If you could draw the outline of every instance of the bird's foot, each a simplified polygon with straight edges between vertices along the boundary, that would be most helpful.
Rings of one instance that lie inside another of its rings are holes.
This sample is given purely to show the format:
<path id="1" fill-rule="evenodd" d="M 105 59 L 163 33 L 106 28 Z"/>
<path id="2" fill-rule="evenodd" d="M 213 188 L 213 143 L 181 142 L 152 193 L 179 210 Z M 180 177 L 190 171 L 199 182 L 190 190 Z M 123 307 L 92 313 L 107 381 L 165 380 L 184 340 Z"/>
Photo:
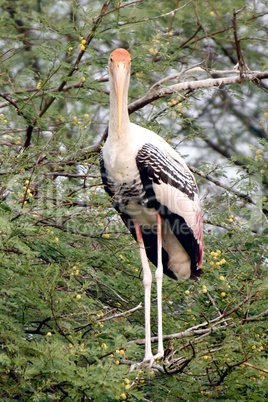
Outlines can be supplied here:
<path id="1" fill-rule="evenodd" d="M 145 357 L 141 363 L 136 363 L 131 365 L 129 372 L 131 372 L 138 369 L 141 369 L 154 367 L 159 369 L 160 365 L 159 367 L 156 367 L 157 363 L 164 358 L 164 353 L 159 353 L 159 352 L 155 355 Z"/>
<path id="2" fill-rule="evenodd" d="M 148 356 L 150 357 L 145 357 L 141 364 L 144 366 L 152 367 L 153 364 L 158 361 L 162 360 L 164 356 L 164 352 L 160 351 L 162 352 L 158 352 L 156 355 Z"/>

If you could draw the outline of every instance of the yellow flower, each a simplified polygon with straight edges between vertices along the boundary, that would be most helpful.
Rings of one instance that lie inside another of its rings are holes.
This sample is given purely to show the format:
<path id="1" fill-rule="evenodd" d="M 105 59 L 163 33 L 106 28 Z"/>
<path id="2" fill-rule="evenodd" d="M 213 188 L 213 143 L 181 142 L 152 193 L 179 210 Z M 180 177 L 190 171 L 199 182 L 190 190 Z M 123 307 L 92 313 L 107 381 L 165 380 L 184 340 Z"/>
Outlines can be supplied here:
<path id="1" fill-rule="evenodd" d="M 187 290 L 185 291 L 185 295 L 189 295 L 191 293 L 189 292 L 191 291 Z"/>
<path id="2" fill-rule="evenodd" d="M 37 89 L 39 89 L 39 91 L 42 87 L 42 83 L 40 80 L 37 84 Z"/>
<path id="3" fill-rule="evenodd" d="M 77 300 L 79 300 L 83 297 L 82 296 L 81 294 L 77 294 L 76 297 Z"/>
<path id="4" fill-rule="evenodd" d="M 81 42 L 81 44 L 85 45 L 86 44 L 86 40 L 84 39 L 82 39 Z"/>
<path id="5" fill-rule="evenodd" d="M 222 274 L 219 278 L 219 280 L 224 281 L 225 281 L 225 278 Z"/>
<path id="6" fill-rule="evenodd" d="M 209 15 L 212 16 L 216 15 L 215 14 L 215 12 L 214 11 L 210 11 Z"/>
<path id="7" fill-rule="evenodd" d="M 110 234 L 108 233 L 104 233 L 103 236 L 105 238 L 110 238 Z"/>
<path id="8" fill-rule="evenodd" d="M 100 318 L 104 316 L 104 313 L 102 312 L 100 313 L 99 314 L 98 312 L 97 317 Z"/>
<path id="9" fill-rule="evenodd" d="M 207 293 L 207 287 L 204 285 L 202 288 L 202 292 L 205 293 Z"/>
<path id="10" fill-rule="evenodd" d="M 150 48 L 149 51 L 149 53 L 153 54 L 151 55 L 156 55 L 157 53 L 157 52 L 154 48 Z"/>
<path id="11" fill-rule="evenodd" d="M 56 243 L 59 242 L 59 238 L 57 237 L 56 236 L 54 240 Z"/>
<path id="12" fill-rule="evenodd" d="M 73 122 L 77 122 L 78 119 L 77 116 L 73 116 Z"/>
<path id="13" fill-rule="evenodd" d="M 226 293 L 225 292 L 221 292 L 221 297 L 225 297 L 226 295 Z"/>
<path id="14" fill-rule="evenodd" d="M 261 169 L 263 170 L 260 170 L 260 173 L 263 174 L 265 173 L 265 170 Z"/>
<path id="15" fill-rule="evenodd" d="M 126 390 L 129 390 L 131 387 L 130 383 L 129 385 L 128 383 L 125 387 Z"/>
<path id="16" fill-rule="evenodd" d="M 126 400 L 126 394 L 125 393 L 121 393 L 121 395 L 120 396 L 122 400 Z"/>
<path id="17" fill-rule="evenodd" d="M 51 332 L 47 332 L 46 336 L 52 336 L 52 333 Z"/>
<path id="18" fill-rule="evenodd" d="M 80 46 L 80 50 L 83 51 L 85 50 L 85 47 L 81 42 Z"/>

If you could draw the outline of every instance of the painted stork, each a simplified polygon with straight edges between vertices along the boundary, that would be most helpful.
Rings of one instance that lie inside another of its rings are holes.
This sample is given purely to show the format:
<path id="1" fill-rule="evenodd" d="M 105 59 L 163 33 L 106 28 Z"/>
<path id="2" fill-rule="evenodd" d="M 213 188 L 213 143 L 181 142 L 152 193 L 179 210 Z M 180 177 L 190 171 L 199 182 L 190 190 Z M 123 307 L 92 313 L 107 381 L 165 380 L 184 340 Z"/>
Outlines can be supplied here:
<path id="1" fill-rule="evenodd" d="M 111 53 L 109 63 L 110 95 L 110 113 L 108 137 L 101 151 L 100 158 L 101 174 L 105 189 L 114 201 L 114 206 L 133 236 L 138 242 L 143 271 L 143 280 L 145 296 L 145 356 L 143 361 L 152 363 L 156 358 L 160 358 L 164 355 L 162 328 L 162 283 L 163 273 L 174 279 L 180 278 L 185 279 L 198 277 L 202 271 L 199 267 L 202 262 L 203 249 L 202 220 L 197 186 L 194 177 L 184 161 L 174 149 L 163 139 L 151 131 L 130 122 L 128 111 L 128 92 L 130 77 L 131 56 L 127 50 L 119 48 Z M 153 357 L 151 345 L 150 307 L 152 276 L 148 259 L 156 266 L 156 271 L 158 322 L 158 353 Z"/>

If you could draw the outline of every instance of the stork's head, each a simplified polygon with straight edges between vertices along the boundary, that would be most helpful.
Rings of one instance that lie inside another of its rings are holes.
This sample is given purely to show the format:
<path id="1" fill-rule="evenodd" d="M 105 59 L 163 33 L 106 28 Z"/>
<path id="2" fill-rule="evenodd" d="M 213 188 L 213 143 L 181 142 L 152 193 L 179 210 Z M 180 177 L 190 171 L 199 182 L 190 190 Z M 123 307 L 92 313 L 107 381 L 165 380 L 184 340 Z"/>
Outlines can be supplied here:
<path id="1" fill-rule="evenodd" d="M 118 137 L 120 137 L 121 131 L 123 102 L 127 102 L 127 96 L 129 83 L 130 73 L 131 57 L 128 51 L 122 48 L 118 48 L 111 53 L 110 58 L 109 64 L 110 80 L 111 90 L 115 91 L 117 107 L 118 116 L 117 114 L 118 122 Z"/>

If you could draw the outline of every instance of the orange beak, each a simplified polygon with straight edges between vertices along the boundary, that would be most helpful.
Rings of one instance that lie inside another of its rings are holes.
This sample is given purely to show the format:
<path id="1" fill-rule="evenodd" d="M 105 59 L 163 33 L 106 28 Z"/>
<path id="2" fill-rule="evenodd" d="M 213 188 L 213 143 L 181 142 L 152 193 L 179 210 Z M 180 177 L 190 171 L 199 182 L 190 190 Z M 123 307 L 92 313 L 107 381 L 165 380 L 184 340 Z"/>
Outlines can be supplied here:
<path id="1" fill-rule="evenodd" d="M 128 89 L 128 81 L 129 65 L 123 62 L 117 62 L 113 67 L 111 70 L 112 76 L 113 74 L 114 83 L 114 87 L 116 95 L 117 107 L 117 120 L 118 124 L 117 129 L 118 138 L 120 138 L 121 134 L 122 121 L 123 103 L 125 101 L 124 97 L 127 96 L 126 92 Z"/>

